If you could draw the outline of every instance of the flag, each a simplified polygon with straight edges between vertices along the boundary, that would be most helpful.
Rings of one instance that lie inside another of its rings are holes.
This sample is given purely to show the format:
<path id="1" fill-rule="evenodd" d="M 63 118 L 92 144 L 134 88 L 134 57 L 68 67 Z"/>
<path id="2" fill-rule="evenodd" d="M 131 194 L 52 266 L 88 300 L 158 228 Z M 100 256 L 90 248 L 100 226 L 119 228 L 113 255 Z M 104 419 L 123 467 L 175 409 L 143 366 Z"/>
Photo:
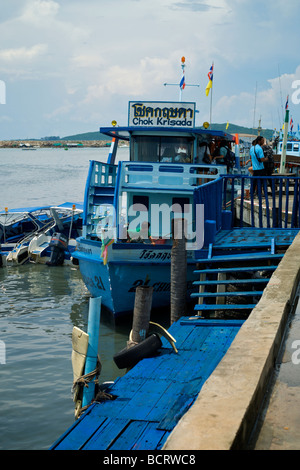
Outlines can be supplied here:
<path id="1" fill-rule="evenodd" d="M 185 86 L 185 76 L 183 71 L 183 75 L 182 78 L 180 82 L 180 86 L 181 90 L 184 90 Z"/>
<path id="2" fill-rule="evenodd" d="M 213 71 L 214 65 L 212 65 L 209 71 L 208 75 L 209 81 L 206 88 L 206 96 L 210 95 L 209 94 L 210 89 L 212 88 L 213 76 Z"/>
<path id="3" fill-rule="evenodd" d="M 288 104 L 289 96 L 287 96 L 286 105 L 285 106 L 285 110 L 289 109 L 288 108 Z"/>
<path id="4" fill-rule="evenodd" d="M 291 117 L 290 124 L 291 132 L 293 129 L 293 120 Z"/>
<path id="5" fill-rule="evenodd" d="M 227 130 L 229 126 L 229 122 L 227 122 L 226 129 Z"/>
<path id="6" fill-rule="evenodd" d="M 103 259 L 103 264 L 105 265 L 107 264 L 108 246 L 110 246 L 113 242 L 114 244 L 114 239 L 109 239 L 109 240 L 105 242 L 106 241 L 102 240 L 101 252 L 101 256 Z"/>

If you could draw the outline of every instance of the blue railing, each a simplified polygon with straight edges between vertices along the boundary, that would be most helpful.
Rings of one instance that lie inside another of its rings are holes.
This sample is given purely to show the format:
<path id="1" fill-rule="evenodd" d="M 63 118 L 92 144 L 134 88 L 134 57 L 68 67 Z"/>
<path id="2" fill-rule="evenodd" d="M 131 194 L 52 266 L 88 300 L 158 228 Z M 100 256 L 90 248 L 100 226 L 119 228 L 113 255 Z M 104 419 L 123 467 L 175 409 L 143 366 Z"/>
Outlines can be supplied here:
<path id="1" fill-rule="evenodd" d="M 300 177 L 290 176 L 252 177 L 242 175 L 224 175 L 214 181 L 198 187 L 194 192 L 194 199 L 195 203 L 204 204 L 204 217 L 205 221 L 215 222 L 215 232 L 219 231 L 223 228 L 244 227 L 269 228 L 300 228 Z M 257 187 L 257 193 L 253 193 Z"/>
<path id="2" fill-rule="evenodd" d="M 237 176 L 231 179 L 226 176 L 223 179 L 224 184 L 223 193 L 223 206 L 226 204 L 227 209 L 230 208 L 232 215 L 232 223 L 240 227 L 247 225 L 252 227 L 265 228 L 300 228 L 300 206 L 299 202 L 300 190 L 300 178 L 293 176 L 278 176 L 268 177 L 240 177 L 241 185 L 239 193 L 235 192 L 235 187 Z M 250 180 L 250 188 L 246 189 L 246 182 Z M 228 201 L 228 192 L 230 192 L 230 197 Z M 253 192 L 257 188 L 256 194 Z"/>
<path id="3" fill-rule="evenodd" d="M 194 187 L 217 178 L 226 171 L 225 165 L 216 166 L 208 165 L 172 164 L 161 163 L 121 162 L 119 170 L 121 174 L 120 177 L 120 188 L 124 191 L 143 187 L 148 190 L 187 190 L 189 191 L 194 189 Z"/>
<path id="4" fill-rule="evenodd" d="M 95 161 L 90 161 L 89 171 L 85 189 L 83 222 L 85 233 L 85 235 L 94 233 L 98 224 L 100 215 L 97 212 L 97 206 L 100 206 L 102 200 L 104 204 L 108 202 L 108 198 L 113 198 L 114 190 L 116 184 L 117 172 L 117 167 L 118 166 Z"/>

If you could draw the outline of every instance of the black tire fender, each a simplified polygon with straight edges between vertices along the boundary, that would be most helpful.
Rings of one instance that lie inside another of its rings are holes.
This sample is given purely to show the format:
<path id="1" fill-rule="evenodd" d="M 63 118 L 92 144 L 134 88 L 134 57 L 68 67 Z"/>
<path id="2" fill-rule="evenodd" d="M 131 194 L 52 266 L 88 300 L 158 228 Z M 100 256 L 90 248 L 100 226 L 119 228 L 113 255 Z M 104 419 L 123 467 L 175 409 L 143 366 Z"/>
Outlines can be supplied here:
<path id="1" fill-rule="evenodd" d="M 115 354 L 113 358 L 115 363 L 119 369 L 128 368 L 132 367 L 138 363 L 142 359 L 147 357 L 151 357 L 162 345 L 160 338 L 157 334 L 152 334 L 141 342 L 129 348 L 125 348 Z"/>

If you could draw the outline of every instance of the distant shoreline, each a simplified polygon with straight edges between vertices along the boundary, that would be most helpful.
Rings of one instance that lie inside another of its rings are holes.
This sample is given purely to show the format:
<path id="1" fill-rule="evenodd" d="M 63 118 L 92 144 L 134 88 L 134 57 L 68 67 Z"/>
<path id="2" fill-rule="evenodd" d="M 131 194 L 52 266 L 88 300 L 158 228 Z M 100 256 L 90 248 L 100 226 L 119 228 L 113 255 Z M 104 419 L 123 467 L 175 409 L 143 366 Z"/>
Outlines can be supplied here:
<path id="1" fill-rule="evenodd" d="M 111 140 L 103 141 L 105 140 L 73 140 L 75 141 L 67 140 L 52 141 L 40 140 L 4 140 L 0 142 L 0 148 L 55 148 L 70 148 L 93 147 L 107 147 L 111 145 Z M 118 143 L 123 146 L 125 142 L 121 141 Z"/>

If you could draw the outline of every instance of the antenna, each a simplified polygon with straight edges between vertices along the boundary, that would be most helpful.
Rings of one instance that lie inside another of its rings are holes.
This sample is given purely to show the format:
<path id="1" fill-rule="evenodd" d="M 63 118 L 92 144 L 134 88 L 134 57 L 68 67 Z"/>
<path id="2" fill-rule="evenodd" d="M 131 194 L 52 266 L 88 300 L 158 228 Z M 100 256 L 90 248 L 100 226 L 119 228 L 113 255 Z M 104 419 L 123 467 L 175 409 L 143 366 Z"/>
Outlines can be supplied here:
<path id="1" fill-rule="evenodd" d="M 256 105 L 257 89 L 257 81 L 256 83 L 255 98 L 254 104 L 254 108 L 253 123 L 253 130 L 255 127 L 255 119 L 256 109 Z"/>
<path id="2" fill-rule="evenodd" d="M 279 67 L 279 63 L 278 65 L 278 70 L 279 78 L 280 94 L 281 103 L 282 115 L 282 123 L 284 120 L 283 105 L 282 94 L 281 83 L 280 72 Z"/>
<path id="3" fill-rule="evenodd" d="M 169 83 L 164 83 L 164 86 L 179 86 L 180 88 L 180 92 L 179 101 L 182 101 L 182 91 L 183 91 L 185 87 L 189 86 L 189 87 L 193 86 L 196 87 L 200 87 L 200 85 L 198 84 L 186 84 L 185 81 L 185 59 L 184 55 L 181 59 L 182 76 L 181 80 L 179 84 Z"/>

